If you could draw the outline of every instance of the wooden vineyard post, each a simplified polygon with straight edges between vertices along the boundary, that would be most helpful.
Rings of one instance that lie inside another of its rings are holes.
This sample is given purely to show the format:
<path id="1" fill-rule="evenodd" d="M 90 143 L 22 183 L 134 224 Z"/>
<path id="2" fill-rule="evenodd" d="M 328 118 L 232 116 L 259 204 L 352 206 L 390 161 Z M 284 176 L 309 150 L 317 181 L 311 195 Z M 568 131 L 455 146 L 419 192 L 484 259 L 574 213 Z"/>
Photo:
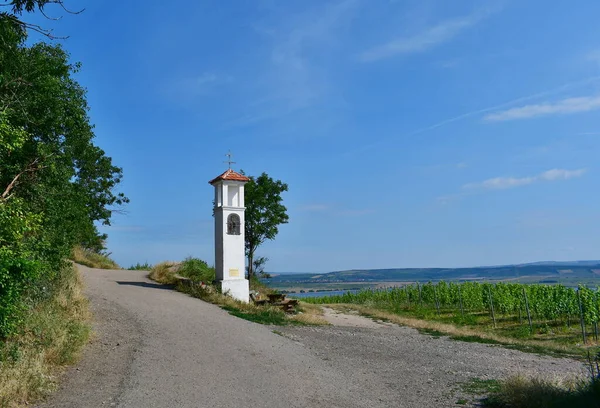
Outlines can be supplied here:
<path id="1" fill-rule="evenodd" d="M 408 285 L 405 285 L 406 296 L 407 298 L 408 306 L 409 310 L 411 305 L 410 300 L 410 293 L 408 287 Z"/>
<path id="2" fill-rule="evenodd" d="M 419 294 L 419 301 L 421 309 L 423 307 L 422 294 L 421 287 L 418 281 L 417 282 L 417 286 Z"/>
<path id="3" fill-rule="evenodd" d="M 492 317 L 494 326 L 495 329 L 496 327 L 496 322 L 494 308 L 492 295 L 491 291 L 491 287 L 488 287 L 488 295 L 491 312 Z"/>
<path id="4" fill-rule="evenodd" d="M 525 288 L 523 286 L 523 293 L 525 301 L 526 310 L 528 318 L 530 330 L 530 333 L 533 333 L 533 329 L 531 316 L 529 307 L 528 300 Z"/>
<path id="5" fill-rule="evenodd" d="M 464 319 L 464 311 L 462 298 L 461 287 L 459 283 L 458 286 L 459 302 L 461 313 L 461 315 Z"/>
<path id="6" fill-rule="evenodd" d="M 519 311 L 518 309 L 519 315 L 519 324 L 521 325 L 523 324 L 522 319 L 522 301 L 519 301 Z"/>
<path id="7" fill-rule="evenodd" d="M 598 308 L 597 297 L 597 293 L 594 293 L 594 299 L 595 311 L 594 330 L 594 337 L 595 341 L 598 341 Z"/>
<path id="8" fill-rule="evenodd" d="M 437 286 L 433 285 L 434 297 L 436 307 L 438 316 L 441 316 L 440 309 L 439 300 L 438 300 L 436 287 Z"/>
<path id="9" fill-rule="evenodd" d="M 585 322 L 584 320 L 583 307 L 582 305 L 580 292 L 578 287 L 577 292 L 577 294 L 580 312 L 580 320 L 582 332 L 583 343 L 585 346 L 586 342 Z"/>

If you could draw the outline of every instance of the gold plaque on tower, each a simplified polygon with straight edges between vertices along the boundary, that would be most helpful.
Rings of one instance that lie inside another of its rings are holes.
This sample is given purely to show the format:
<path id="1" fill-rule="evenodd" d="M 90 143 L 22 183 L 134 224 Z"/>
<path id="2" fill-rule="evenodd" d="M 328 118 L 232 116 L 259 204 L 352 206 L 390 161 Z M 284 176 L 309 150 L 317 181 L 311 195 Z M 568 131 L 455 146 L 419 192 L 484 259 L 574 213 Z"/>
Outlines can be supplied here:
<path id="1" fill-rule="evenodd" d="M 229 276 L 232 277 L 239 277 L 239 269 L 229 269 Z"/>

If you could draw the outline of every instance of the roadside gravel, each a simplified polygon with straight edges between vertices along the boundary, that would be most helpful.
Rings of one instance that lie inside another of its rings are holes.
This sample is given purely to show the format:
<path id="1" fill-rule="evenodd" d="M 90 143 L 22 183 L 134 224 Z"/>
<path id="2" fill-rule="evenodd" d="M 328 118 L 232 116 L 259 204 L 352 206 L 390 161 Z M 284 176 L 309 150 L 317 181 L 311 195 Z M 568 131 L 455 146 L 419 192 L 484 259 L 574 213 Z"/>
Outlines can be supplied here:
<path id="1" fill-rule="evenodd" d="M 517 374 L 545 377 L 583 376 L 587 373 L 582 363 L 570 359 L 542 356 L 485 344 L 456 341 L 448 338 L 423 334 L 414 329 L 385 322 L 377 322 L 359 315 L 339 313 L 326 308 L 325 318 L 334 326 L 324 327 L 287 327 L 279 329 L 282 335 L 303 345 L 310 352 L 318 356 L 333 369 L 344 373 L 348 380 L 362 383 L 366 392 L 390 407 L 455 406 L 458 400 L 465 399 L 476 405 L 479 397 L 464 393 L 460 384 L 468 383 L 473 379 L 500 379 Z"/>

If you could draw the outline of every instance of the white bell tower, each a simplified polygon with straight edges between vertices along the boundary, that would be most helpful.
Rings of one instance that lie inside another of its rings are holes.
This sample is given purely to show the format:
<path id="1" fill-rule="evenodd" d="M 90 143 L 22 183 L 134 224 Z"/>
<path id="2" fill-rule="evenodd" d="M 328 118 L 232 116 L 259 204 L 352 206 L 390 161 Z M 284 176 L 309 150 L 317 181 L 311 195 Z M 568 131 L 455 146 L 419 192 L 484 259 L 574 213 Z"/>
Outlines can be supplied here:
<path id="1" fill-rule="evenodd" d="M 245 176 L 230 169 L 209 182 L 215 188 L 214 207 L 215 231 L 215 262 L 216 280 L 223 293 L 227 293 L 235 299 L 245 302 L 249 302 L 249 282 L 245 277 L 245 260 L 244 215 L 245 211 L 244 202 L 244 185 L 249 179 Z M 229 163 L 232 163 L 230 158 Z"/>

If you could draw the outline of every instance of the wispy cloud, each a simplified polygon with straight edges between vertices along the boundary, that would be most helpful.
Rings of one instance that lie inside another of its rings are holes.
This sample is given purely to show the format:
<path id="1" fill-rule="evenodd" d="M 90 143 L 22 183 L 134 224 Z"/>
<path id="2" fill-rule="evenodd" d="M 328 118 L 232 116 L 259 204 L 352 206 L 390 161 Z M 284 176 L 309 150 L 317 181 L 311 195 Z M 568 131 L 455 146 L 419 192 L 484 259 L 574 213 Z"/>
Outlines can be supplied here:
<path id="1" fill-rule="evenodd" d="M 572 114 L 572 113 L 585 112 L 600 109 L 600 96 L 589 96 L 583 97 L 568 98 L 554 103 L 548 103 L 528 105 L 486 115 L 483 119 L 488 122 L 506 121 L 532 118 L 542 116 Z"/>
<path id="2" fill-rule="evenodd" d="M 586 60 L 590 61 L 598 65 L 600 65 L 600 49 L 597 49 L 590 52 L 586 55 Z"/>
<path id="3" fill-rule="evenodd" d="M 212 72 L 203 72 L 196 75 L 192 75 L 179 78 L 169 81 L 165 87 L 165 93 L 174 98 L 180 98 L 187 99 L 198 96 L 208 94 L 216 88 L 233 82 L 233 78 L 229 75 Z"/>
<path id="4" fill-rule="evenodd" d="M 374 212 L 374 209 L 351 209 L 345 208 L 331 204 L 315 203 L 302 206 L 299 209 L 302 211 L 316 213 L 326 213 L 332 216 L 341 216 L 350 217 L 366 215 Z"/>
<path id="5" fill-rule="evenodd" d="M 409 37 L 396 38 L 388 42 L 365 51 L 359 55 L 359 60 L 366 62 L 371 62 L 399 55 L 419 53 L 435 47 L 451 40 L 469 28 L 477 24 L 499 9 L 497 8 L 489 8 L 476 11 L 471 15 L 447 20 L 428 28 L 417 34 Z"/>
<path id="6" fill-rule="evenodd" d="M 255 31 L 266 38 L 270 45 L 270 52 L 253 81 L 257 85 L 253 92 L 256 96 L 255 100 L 248 104 L 249 109 L 240 117 L 232 121 L 232 124 L 244 126 L 289 115 L 293 113 L 315 107 L 331 94 L 330 68 L 329 64 L 335 65 L 333 54 L 337 45 L 340 31 L 351 19 L 359 0 L 342 0 L 313 8 L 302 13 L 278 15 L 276 20 L 255 27 Z"/>
<path id="7" fill-rule="evenodd" d="M 478 116 L 488 112 L 492 112 L 504 108 L 520 103 L 566 92 L 566 91 L 595 83 L 600 81 L 600 76 L 595 76 L 564 84 L 555 88 L 529 95 L 516 98 L 500 104 L 472 111 L 441 121 L 429 126 L 411 132 L 408 136 L 411 136 L 426 132 L 446 125 L 455 122 L 475 116 Z"/>
<path id="8" fill-rule="evenodd" d="M 563 169 L 552 169 L 536 175 L 518 178 L 512 177 L 498 177 L 489 179 L 481 182 L 471 183 L 464 185 L 463 188 L 468 190 L 477 189 L 486 189 L 491 190 L 506 189 L 533 184 L 534 183 L 542 181 L 551 181 L 566 180 L 582 176 L 586 171 L 586 169 L 569 170 Z"/>
<path id="9" fill-rule="evenodd" d="M 326 204 L 322 204 L 317 203 L 313 204 L 308 204 L 301 207 L 299 208 L 303 211 L 312 212 L 319 212 L 326 211 L 330 209 L 330 205 Z"/>
<path id="10" fill-rule="evenodd" d="M 600 76 L 592 76 L 581 80 L 563 84 L 558 87 L 525 96 L 520 97 L 495 105 L 467 112 L 432 124 L 412 131 L 401 136 L 404 138 L 413 137 L 445 126 L 457 122 L 467 119 L 480 116 L 484 114 L 525 102 L 563 93 L 579 88 L 600 82 Z M 349 154 L 360 152 L 379 146 L 384 143 L 391 140 L 397 140 L 398 136 L 394 136 L 381 139 L 352 151 L 346 153 Z"/>
<path id="11" fill-rule="evenodd" d="M 365 215 L 374 213 L 376 211 L 372 209 L 360 209 L 358 210 L 343 210 L 337 213 L 337 214 L 341 216 L 352 217 L 357 217 Z"/>
<path id="12" fill-rule="evenodd" d="M 191 79 L 190 83 L 191 82 L 198 86 L 202 86 L 208 84 L 213 83 L 217 81 L 219 77 L 214 73 L 209 73 L 207 72 L 202 74 L 195 78 Z"/>

